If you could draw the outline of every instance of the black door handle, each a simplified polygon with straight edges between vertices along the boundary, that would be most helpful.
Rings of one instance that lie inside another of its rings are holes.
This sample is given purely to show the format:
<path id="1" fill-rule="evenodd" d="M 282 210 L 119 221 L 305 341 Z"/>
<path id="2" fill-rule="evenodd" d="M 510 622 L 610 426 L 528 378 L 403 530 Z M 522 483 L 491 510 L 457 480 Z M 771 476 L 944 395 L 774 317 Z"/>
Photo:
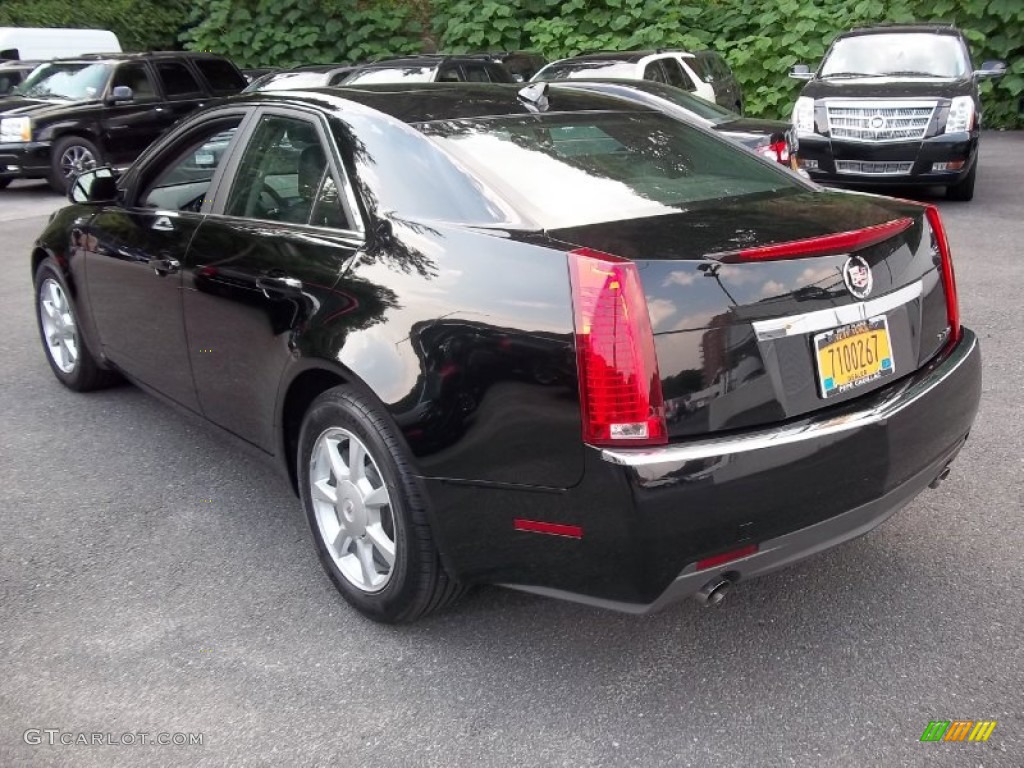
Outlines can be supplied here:
<path id="1" fill-rule="evenodd" d="M 172 258 L 160 258 L 158 259 L 150 259 L 148 263 L 153 269 L 156 275 L 162 277 L 171 274 L 177 273 L 180 269 L 180 262 Z"/>

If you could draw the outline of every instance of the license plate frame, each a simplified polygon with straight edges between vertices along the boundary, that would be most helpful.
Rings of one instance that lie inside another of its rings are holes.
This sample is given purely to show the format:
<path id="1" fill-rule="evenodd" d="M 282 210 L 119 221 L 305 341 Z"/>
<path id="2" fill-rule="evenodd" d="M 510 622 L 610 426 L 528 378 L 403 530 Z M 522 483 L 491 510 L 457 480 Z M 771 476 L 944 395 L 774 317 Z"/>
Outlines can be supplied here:
<path id="1" fill-rule="evenodd" d="M 823 399 L 829 399 L 861 388 L 880 379 L 892 376 L 895 372 L 895 363 L 887 316 L 882 315 L 840 326 L 815 335 L 812 343 L 820 394 Z"/>

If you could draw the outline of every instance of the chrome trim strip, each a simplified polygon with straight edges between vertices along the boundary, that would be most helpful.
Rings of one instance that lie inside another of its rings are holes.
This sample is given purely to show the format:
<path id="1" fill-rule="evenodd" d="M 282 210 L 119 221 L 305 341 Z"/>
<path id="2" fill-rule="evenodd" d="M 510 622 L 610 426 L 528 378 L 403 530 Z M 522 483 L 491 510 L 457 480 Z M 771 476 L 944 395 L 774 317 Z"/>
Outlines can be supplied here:
<path id="1" fill-rule="evenodd" d="M 929 375 L 908 382 L 880 403 L 865 409 L 817 421 L 807 420 L 786 426 L 755 431 L 739 436 L 704 439 L 677 445 L 642 449 L 602 449 L 600 455 L 602 460 L 613 464 L 634 467 L 700 460 L 777 447 L 809 440 L 816 440 L 884 422 L 894 414 L 908 407 L 940 385 L 955 372 L 974 352 L 978 344 L 976 336 L 964 328 L 964 338 Z"/>
<path id="2" fill-rule="evenodd" d="M 882 315 L 919 298 L 923 292 L 923 281 L 919 280 L 914 283 L 882 296 L 862 302 L 795 315 L 752 322 L 752 326 L 759 341 L 765 341 L 797 335 L 818 332 Z"/>

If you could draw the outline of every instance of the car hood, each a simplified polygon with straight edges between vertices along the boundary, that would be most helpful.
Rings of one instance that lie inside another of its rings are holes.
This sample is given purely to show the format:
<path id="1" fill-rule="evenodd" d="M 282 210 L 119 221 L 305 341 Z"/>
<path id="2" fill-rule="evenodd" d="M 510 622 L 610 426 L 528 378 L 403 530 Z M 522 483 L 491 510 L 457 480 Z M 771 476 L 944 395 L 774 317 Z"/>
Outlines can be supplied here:
<path id="1" fill-rule="evenodd" d="M 745 145 L 753 146 L 762 142 L 765 138 L 775 136 L 785 136 L 791 128 L 791 124 L 785 121 L 739 117 L 735 119 L 725 121 L 712 125 L 713 129 Z"/>
<path id="2" fill-rule="evenodd" d="M 79 101 L 53 100 L 36 99 L 17 96 L 8 96 L 0 100 L 0 115 L 8 117 L 15 116 L 29 116 L 36 118 L 60 114 L 72 110 L 76 110 L 89 105 L 98 104 L 99 100 Z"/>
<path id="3" fill-rule="evenodd" d="M 972 95 L 974 84 L 972 78 L 964 78 L 957 80 L 946 79 L 887 77 L 816 79 L 807 82 L 800 95 L 817 99 L 840 98 L 950 98 L 960 95 Z"/>

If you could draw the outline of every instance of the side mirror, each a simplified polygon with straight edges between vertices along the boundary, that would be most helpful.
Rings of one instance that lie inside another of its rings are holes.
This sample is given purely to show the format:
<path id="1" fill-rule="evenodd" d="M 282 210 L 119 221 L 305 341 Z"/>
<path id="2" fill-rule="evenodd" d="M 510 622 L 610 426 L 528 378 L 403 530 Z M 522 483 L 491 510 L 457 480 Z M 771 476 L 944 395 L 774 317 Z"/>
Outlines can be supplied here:
<path id="1" fill-rule="evenodd" d="M 68 198 L 70 202 L 78 204 L 107 204 L 117 202 L 119 195 L 116 183 L 117 177 L 115 171 L 109 167 L 101 167 L 87 170 L 78 175 L 73 181 L 68 190 Z"/>
<path id="2" fill-rule="evenodd" d="M 792 67 L 788 77 L 799 80 L 809 80 L 814 77 L 807 64 L 797 64 Z"/>
<path id="3" fill-rule="evenodd" d="M 1006 66 L 1003 61 L 995 60 L 988 60 L 983 62 L 982 67 L 973 73 L 976 78 L 995 78 L 1000 77 L 1006 73 Z"/>
<path id="4" fill-rule="evenodd" d="M 127 86 L 115 86 L 105 101 L 106 103 L 111 105 L 120 103 L 131 102 L 134 97 L 132 89 Z"/>

